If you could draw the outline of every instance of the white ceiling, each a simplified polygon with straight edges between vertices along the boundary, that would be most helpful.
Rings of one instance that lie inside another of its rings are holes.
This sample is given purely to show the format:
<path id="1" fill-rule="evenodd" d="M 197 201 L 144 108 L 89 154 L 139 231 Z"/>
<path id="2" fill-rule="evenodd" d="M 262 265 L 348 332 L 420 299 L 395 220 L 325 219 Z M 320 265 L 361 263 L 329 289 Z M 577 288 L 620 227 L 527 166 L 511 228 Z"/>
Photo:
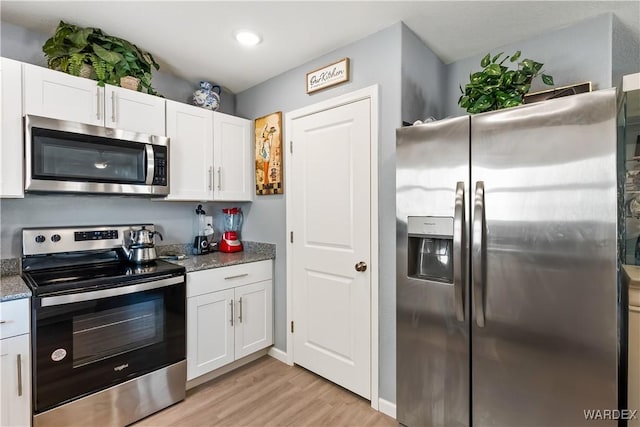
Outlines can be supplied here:
<path id="1" fill-rule="evenodd" d="M 52 35 L 60 19 L 82 26 L 98 27 L 107 33 L 130 40 L 154 55 L 162 70 L 190 81 L 211 80 L 237 93 L 344 45 L 360 39 L 400 21 L 404 22 L 446 63 L 486 52 L 496 47 L 520 41 L 607 12 L 613 12 L 626 27 L 632 30 L 640 44 L 640 5 L 639 1 L 417 1 L 336 1 L 259 1 L 255 2 L 233 1 L 39 1 L 11 1 L 1 0 L 1 19 L 48 35 Z M 243 48 L 233 38 L 234 31 L 245 28 L 256 30 L 264 41 L 254 48 Z"/>

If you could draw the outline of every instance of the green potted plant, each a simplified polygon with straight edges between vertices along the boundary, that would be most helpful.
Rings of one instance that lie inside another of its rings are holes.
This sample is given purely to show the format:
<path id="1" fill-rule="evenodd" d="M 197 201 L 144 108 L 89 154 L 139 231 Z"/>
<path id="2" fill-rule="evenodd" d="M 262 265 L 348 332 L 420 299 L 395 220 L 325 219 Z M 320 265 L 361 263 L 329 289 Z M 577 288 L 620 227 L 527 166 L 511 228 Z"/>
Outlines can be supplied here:
<path id="1" fill-rule="evenodd" d="M 49 68 L 58 70 L 71 74 L 95 79 L 101 87 L 106 83 L 119 86 L 123 80 L 130 76 L 139 80 L 139 86 L 134 89 L 157 95 L 151 84 L 151 74 L 152 68 L 159 69 L 158 65 L 151 54 L 142 50 L 134 44 L 123 39 L 105 34 L 98 28 L 83 28 L 61 21 L 52 37 L 45 42 L 43 48 Z"/>
<path id="2" fill-rule="evenodd" d="M 462 94 L 457 103 L 468 112 L 473 114 L 516 106 L 522 104 L 524 95 L 530 90 L 532 80 L 540 74 L 544 83 L 548 85 L 554 85 L 553 77 L 542 73 L 543 64 L 529 59 L 524 59 L 518 63 L 515 70 L 503 65 L 508 58 L 511 63 L 517 62 L 521 55 L 521 51 L 517 51 L 513 55 L 504 57 L 499 63 L 497 62 L 504 53 L 500 53 L 492 57 L 490 53 L 483 57 L 481 64 L 482 70 L 470 75 L 470 82 L 466 84 L 464 89 L 460 86 Z"/>

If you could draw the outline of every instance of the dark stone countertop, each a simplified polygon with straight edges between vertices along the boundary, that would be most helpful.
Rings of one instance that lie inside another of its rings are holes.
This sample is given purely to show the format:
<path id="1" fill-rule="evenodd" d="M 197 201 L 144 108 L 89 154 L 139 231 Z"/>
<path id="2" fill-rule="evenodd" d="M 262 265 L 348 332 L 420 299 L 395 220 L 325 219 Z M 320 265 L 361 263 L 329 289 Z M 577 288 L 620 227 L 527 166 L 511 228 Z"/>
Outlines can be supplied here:
<path id="1" fill-rule="evenodd" d="M 203 255 L 193 255 L 188 252 L 191 247 L 187 246 L 174 245 L 165 247 L 160 250 L 160 255 L 165 255 L 169 253 L 181 253 L 187 255 L 187 259 L 177 260 L 167 259 L 168 261 L 186 267 L 187 273 L 191 272 L 234 265 L 274 259 L 276 255 L 276 248 L 275 244 L 252 242 L 243 242 L 244 250 L 240 252 L 232 253 L 215 252 Z"/>
<path id="2" fill-rule="evenodd" d="M 0 302 L 24 298 L 29 298 L 32 294 L 30 289 L 18 274 L 14 274 L 12 275 L 6 275 L 0 276 Z"/>

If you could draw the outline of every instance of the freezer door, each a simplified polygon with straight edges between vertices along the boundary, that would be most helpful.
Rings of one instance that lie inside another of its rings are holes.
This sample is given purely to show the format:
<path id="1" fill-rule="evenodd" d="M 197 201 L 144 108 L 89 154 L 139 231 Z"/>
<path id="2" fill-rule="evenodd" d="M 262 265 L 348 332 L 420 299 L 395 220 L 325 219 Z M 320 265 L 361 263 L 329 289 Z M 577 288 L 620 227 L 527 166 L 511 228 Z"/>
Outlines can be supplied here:
<path id="1" fill-rule="evenodd" d="M 469 426 L 469 315 L 467 269 L 468 258 L 463 254 L 467 249 L 468 227 L 464 220 L 469 218 L 469 117 L 462 117 L 397 130 L 397 219 L 397 420 L 407 426 Z"/>
<path id="2" fill-rule="evenodd" d="M 616 154 L 615 91 L 611 89 L 538 103 L 499 112 L 471 116 L 472 188 L 473 192 L 472 269 L 473 314 L 472 321 L 472 400 L 473 427 L 618 425 L 613 421 L 589 422 L 584 411 L 617 409 L 617 329 L 616 226 Z"/>

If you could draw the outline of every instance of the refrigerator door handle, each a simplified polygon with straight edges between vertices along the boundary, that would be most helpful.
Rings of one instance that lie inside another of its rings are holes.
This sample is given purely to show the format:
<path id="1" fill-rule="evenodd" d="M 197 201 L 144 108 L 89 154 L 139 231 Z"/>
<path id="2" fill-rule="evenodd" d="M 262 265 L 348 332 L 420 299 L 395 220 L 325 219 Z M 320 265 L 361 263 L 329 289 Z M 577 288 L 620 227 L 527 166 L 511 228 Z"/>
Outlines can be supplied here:
<path id="1" fill-rule="evenodd" d="M 457 320 L 463 322 L 465 319 L 465 293 L 466 277 L 465 236 L 465 205 L 464 182 L 457 182 L 456 189 L 454 215 L 453 246 L 453 278 L 454 292 L 456 316 Z"/>
<path id="2" fill-rule="evenodd" d="M 479 180 L 476 184 L 474 207 L 473 232 L 472 253 L 472 277 L 473 297 L 475 308 L 475 315 L 477 327 L 485 327 L 484 298 L 486 263 L 484 249 L 485 227 L 484 202 L 484 182 Z"/>

